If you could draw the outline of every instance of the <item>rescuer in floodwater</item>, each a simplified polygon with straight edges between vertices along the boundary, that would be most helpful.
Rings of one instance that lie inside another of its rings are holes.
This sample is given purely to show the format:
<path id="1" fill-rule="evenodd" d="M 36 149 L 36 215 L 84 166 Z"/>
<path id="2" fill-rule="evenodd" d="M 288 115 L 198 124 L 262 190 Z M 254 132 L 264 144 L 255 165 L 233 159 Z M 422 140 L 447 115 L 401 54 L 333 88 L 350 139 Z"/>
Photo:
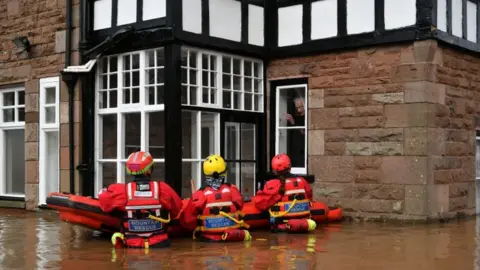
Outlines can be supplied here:
<path id="1" fill-rule="evenodd" d="M 251 240 L 250 232 L 240 227 L 250 227 L 242 221 L 240 212 L 244 203 L 242 195 L 235 185 L 225 183 L 225 179 L 227 171 L 227 167 L 223 158 L 218 155 L 210 155 L 203 163 L 203 172 L 206 177 L 206 186 L 195 192 L 183 211 L 183 215 L 181 220 L 183 227 L 194 230 L 193 237 L 196 240 L 196 233 L 200 233 L 200 239 L 204 241 L 247 241 Z"/>
<path id="2" fill-rule="evenodd" d="M 265 184 L 264 189 L 259 191 L 255 197 L 254 202 L 257 209 L 261 211 L 269 210 L 270 216 L 271 232 L 304 232 L 313 231 L 316 227 L 316 222 L 311 219 L 310 207 L 312 199 L 312 190 L 310 186 L 303 177 L 290 175 L 291 165 L 289 156 L 285 154 L 280 154 L 273 157 L 271 164 L 271 168 L 278 178 L 270 180 Z"/>
<path id="3" fill-rule="evenodd" d="M 151 155 L 147 152 L 139 151 L 131 154 L 126 163 L 126 169 L 128 174 L 134 176 L 134 181 L 127 184 L 119 183 L 111 185 L 107 188 L 102 189 L 98 196 L 101 209 L 105 212 L 111 212 L 116 209 L 125 212 L 121 226 L 121 232 L 115 233 L 112 237 L 112 242 L 115 247 L 123 247 L 123 246 L 136 248 L 165 247 L 170 246 L 170 241 L 167 232 L 167 226 L 171 219 L 171 216 L 175 217 L 180 213 L 182 206 L 182 201 L 178 194 L 166 183 L 152 180 L 151 177 L 153 169 L 154 161 Z"/>

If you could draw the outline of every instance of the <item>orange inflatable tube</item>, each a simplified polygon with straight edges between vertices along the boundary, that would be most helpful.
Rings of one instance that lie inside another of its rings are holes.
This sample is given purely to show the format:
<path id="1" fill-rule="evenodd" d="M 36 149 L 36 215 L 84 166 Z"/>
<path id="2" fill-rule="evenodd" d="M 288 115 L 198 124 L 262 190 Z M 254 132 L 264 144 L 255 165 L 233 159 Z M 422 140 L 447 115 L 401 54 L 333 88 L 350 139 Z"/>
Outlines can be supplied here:
<path id="1" fill-rule="evenodd" d="M 121 219 L 125 213 L 118 211 L 110 213 L 106 213 L 101 210 L 98 200 L 94 198 L 54 192 L 47 197 L 47 203 L 48 207 L 59 211 L 60 220 L 93 229 L 110 233 L 118 232 L 120 229 Z M 250 225 L 250 229 L 265 229 L 269 228 L 269 212 L 261 212 L 255 207 L 252 200 L 246 200 L 242 211 L 245 222 Z M 311 209 L 312 219 L 319 223 L 338 221 L 342 219 L 342 208 L 329 208 L 324 204 L 320 202 L 312 202 Z M 169 236 L 190 236 L 190 232 L 182 228 L 178 219 L 172 219 L 169 225 L 168 230 Z M 189 199 L 183 199 L 183 204 L 185 207 Z"/>

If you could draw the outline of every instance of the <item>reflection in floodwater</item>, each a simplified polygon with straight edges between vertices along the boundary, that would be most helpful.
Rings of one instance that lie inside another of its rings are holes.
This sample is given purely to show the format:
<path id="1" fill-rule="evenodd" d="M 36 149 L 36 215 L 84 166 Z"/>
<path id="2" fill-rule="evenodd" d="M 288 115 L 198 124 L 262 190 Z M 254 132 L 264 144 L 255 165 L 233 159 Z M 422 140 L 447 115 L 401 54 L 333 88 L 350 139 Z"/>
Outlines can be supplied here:
<path id="1" fill-rule="evenodd" d="M 315 234 L 301 235 L 272 234 L 268 232 L 252 232 L 253 241 L 244 243 L 207 243 L 195 242 L 188 238 L 182 239 L 175 239 L 171 248 L 163 249 L 152 249 L 147 252 L 140 249 L 112 249 L 109 237 L 83 228 L 59 221 L 57 214 L 51 210 L 37 213 L 0 209 L 0 269 L 137 269 L 300 269 L 351 269 L 364 270 L 386 269 L 390 270 L 401 269 L 480 269 L 480 219 L 443 224 L 421 225 L 345 224 L 333 224 L 318 227 Z"/>

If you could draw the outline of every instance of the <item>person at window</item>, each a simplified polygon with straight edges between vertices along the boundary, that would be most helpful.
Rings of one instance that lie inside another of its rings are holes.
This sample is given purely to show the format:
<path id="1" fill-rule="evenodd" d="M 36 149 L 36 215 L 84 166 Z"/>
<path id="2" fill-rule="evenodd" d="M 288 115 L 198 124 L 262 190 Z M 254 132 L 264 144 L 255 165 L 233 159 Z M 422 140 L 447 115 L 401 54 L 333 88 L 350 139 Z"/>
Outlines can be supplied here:
<path id="1" fill-rule="evenodd" d="M 194 230 L 193 236 L 195 240 L 198 233 L 200 240 L 209 242 L 226 241 L 247 241 L 251 240 L 251 236 L 249 232 L 241 227 L 250 227 L 241 220 L 241 210 L 244 204 L 243 198 L 240 192 L 236 186 L 225 182 L 225 178 L 227 171 L 227 167 L 223 158 L 218 155 L 211 155 L 203 161 L 203 172 L 206 177 L 206 186 L 201 188 L 194 193 L 184 209 L 181 221 L 182 226 L 187 229 Z"/>
<path id="2" fill-rule="evenodd" d="M 134 176 L 134 181 L 128 184 L 120 183 L 112 184 L 102 190 L 98 196 L 101 209 L 105 212 L 111 212 L 115 210 L 119 210 L 124 214 L 121 225 L 121 232 L 115 233 L 112 237 L 112 243 L 116 248 L 125 247 L 139 248 L 160 247 L 166 247 L 171 245 L 167 232 L 167 227 L 172 217 L 174 218 L 178 216 L 182 208 L 182 201 L 178 194 L 166 183 L 158 181 L 153 181 L 151 177 L 153 169 L 154 161 L 149 152 L 138 151 L 131 154 L 126 163 L 126 170 L 128 174 Z"/>
<path id="3" fill-rule="evenodd" d="M 269 210 L 271 228 L 272 232 L 307 232 L 316 229 L 316 222 L 311 219 L 310 206 L 312 199 L 312 190 L 308 183 L 304 178 L 290 174 L 291 164 L 289 156 L 285 154 L 280 154 L 272 158 L 271 167 L 277 178 L 268 181 L 265 185 L 263 190 L 259 190 L 254 199 L 254 203 L 256 208 L 261 211 Z"/>
<path id="4" fill-rule="evenodd" d="M 288 153 L 292 156 L 293 162 L 292 167 L 304 167 L 305 153 L 305 131 L 302 127 L 302 129 L 298 129 L 288 130 L 288 149 Z M 304 102 L 302 98 L 297 97 L 292 100 L 295 106 L 295 111 L 293 115 L 287 113 L 285 117 L 289 126 L 303 127 L 305 124 L 305 113 Z"/>

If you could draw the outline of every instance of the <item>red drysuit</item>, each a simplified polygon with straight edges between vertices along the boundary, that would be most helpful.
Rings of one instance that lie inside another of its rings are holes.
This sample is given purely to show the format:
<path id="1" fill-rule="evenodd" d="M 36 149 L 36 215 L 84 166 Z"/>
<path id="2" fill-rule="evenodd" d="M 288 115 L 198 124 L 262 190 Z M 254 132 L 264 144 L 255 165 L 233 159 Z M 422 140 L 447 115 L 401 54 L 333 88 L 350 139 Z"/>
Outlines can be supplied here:
<path id="1" fill-rule="evenodd" d="M 126 184 L 113 184 L 99 194 L 99 201 L 102 211 L 107 212 L 111 212 L 117 209 L 125 212 L 122 224 L 122 232 L 125 238 L 125 245 L 129 247 L 159 247 L 168 246 L 170 243 L 167 232 L 168 220 L 176 218 L 180 212 L 182 207 L 182 200 L 174 190 L 167 184 L 163 182 L 153 181 L 136 181 Z"/>
<path id="2" fill-rule="evenodd" d="M 195 192 L 185 208 L 182 216 L 181 223 L 184 227 L 195 231 L 194 234 L 199 231 L 203 241 L 242 241 L 246 238 L 246 234 L 249 235 L 248 231 L 241 229 L 243 223 L 239 212 L 243 207 L 243 198 L 240 192 L 234 185 L 228 184 L 222 184 L 217 191 L 208 186 Z M 231 217 L 230 219 L 226 215 Z"/>
<path id="3" fill-rule="evenodd" d="M 311 187 L 303 177 L 291 177 L 286 179 L 284 184 L 278 179 L 272 179 L 265 184 L 264 189 L 259 191 L 255 197 L 254 201 L 255 207 L 261 211 L 269 210 L 272 230 L 277 231 L 282 231 L 299 232 L 308 231 L 308 224 L 307 219 L 310 219 L 310 204 L 313 195 Z"/>

